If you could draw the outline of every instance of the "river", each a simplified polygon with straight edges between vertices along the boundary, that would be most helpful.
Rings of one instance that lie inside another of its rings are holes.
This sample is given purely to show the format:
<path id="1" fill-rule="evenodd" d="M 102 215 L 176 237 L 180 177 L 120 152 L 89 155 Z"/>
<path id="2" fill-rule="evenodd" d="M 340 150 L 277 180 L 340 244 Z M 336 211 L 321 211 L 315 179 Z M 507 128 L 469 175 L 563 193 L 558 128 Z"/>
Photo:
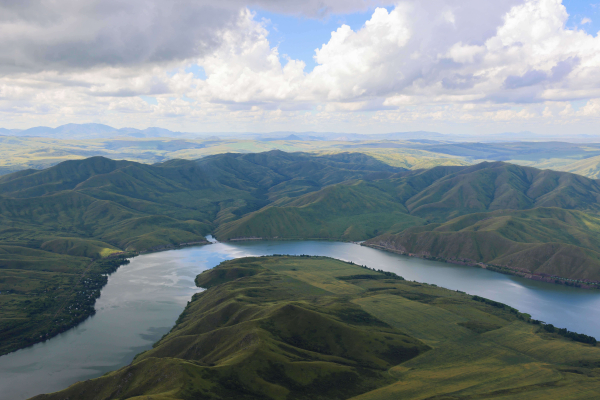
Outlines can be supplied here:
<path id="1" fill-rule="evenodd" d="M 396 273 L 408 279 L 432 284 L 481 296 L 505 303 L 542 321 L 600 338 L 600 291 L 586 290 L 533 281 L 476 268 L 412 258 L 369 248 L 350 243 L 306 241 L 288 242 L 284 241 L 270 242 L 257 241 L 233 244 L 219 243 L 138 256 L 112 274 L 95 305 L 97 313 L 78 326 L 43 343 L 0 357 L 0 400 L 18 400 L 63 389 L 78 381 L 93 378 L 128 364 L 136 354 L 147 349 L 171 328 L 192 295 L 200 290 L 194 284 L 195 276 L 225 260 L 239 257 L 275 254 L 304 254 L 328 256 Z"/>

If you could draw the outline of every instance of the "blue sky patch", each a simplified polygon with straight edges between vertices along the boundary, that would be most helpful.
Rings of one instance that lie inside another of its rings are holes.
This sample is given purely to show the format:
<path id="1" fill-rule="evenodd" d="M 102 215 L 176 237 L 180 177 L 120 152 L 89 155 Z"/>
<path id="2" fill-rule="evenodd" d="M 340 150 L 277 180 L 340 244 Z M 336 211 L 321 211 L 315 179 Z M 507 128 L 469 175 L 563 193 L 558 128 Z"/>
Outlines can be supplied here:
<path id="1" fill-rule="evenodd" d="M 322 20 L 277 14 L 260 10 L 252 10 L 256 13 L 255 20 L 259 21 L 265 19 L 271 21 L 266 25 L 269 32 L 269 41 L 272 47 L 278 46 L 280 55 L 286 55 L 295 60 L 303 60 L 306 64 L 305 72 L 311 72 L 317 64 L 314 60 L 315 50 L 330 40 L 332 32 L 338 29 L 341 25 L 345 24 L 349 26 L 355 31 L 361 28 L 372 16 L 374 9 L 365 12 L 342 15 L 332 15 Z M 390 12 L 394 7 L 387 7 Z"/>

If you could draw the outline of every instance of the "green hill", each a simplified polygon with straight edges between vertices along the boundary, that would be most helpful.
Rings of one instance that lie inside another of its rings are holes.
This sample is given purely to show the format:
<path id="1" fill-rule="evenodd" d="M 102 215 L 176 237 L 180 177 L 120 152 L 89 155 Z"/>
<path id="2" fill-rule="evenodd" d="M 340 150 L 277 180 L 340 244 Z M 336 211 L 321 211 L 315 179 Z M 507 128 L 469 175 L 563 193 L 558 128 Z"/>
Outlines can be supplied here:
<path id="1" fill-rule="evenodd" d="M 198 276 L 196 283 L 209 289 L 194 296 L 171 331 L 149 350 L 138 355 L 132 364 L 98 378 L 78 383 L 61 392 L 37 396 L 35 400 L 72 399 L 261 399 L 479 399 L 500 398 L 523 399 L 590 399 L 596 397 L 599 389 L 600 352 L 592 339 L 531 320 L 529 316 L 500 303 L 429 285 L 405 281 L 401 278 L 324 257 L 258 257 L 228 261 Z"/>
<path id="2" fill-rule="evenodd" d="M 560 167 L 560 170 L 577 174 L 585 176 L 596 179 L 600 178 L 600 156 L 596 156 L 570 163 L 566 165 Z"/>
<path id="3" fill-rule="evenodd" d="M 173 160 L 161 164 L 149 165 L 126 161 L 115 161 L 100 157 L 65 162 L 41 171 L 27 170 L 0 177 L 0 291 L 4 292 L 0 299 L 0 354 L 46 339 L 76 324 L 94 312 L 93 302 L 99 294 L 98 287 L 85 289 L 86 282 L 104 282 L 104 273 L 111 272 L 115 264 L 124 262 L 123 258 L 105 258 L 120 253 L 158 250 L 189 244 L 207 243 L 204 237 L 225 222 L 239 218 L 279 199 L 297 197 L 351 179 L 367 179 L 372 176 L 389 176 L 402 170 L 360 154 L 340 154 L 318 157 L 305 154 L 290 154 L 276 151 L 262 154 L 226 154 L 204 158 L 197 161 Z M 82 302 L 76 294 L 91 289 L 92 304 L 80 307 L 83 312 L 75 315 L 70 310 Z M 33 300 L 36 305 L 34 313 L 29 312 Z"/>
<path id="4" fill-rule="evenodd" d="M 544 274 L 574 279 L 585 279 L 600 282 L 600 218 L 578 211 L 553 208 L 536 208 L 531 210 L 519 211 L 499 211 L 488 213 L 480 213 L 459 217 L 444 223 L 433 224 L 409 229 L 397 234 L 384 234 L 366 242 L 365 244 L 402 252 L 471 262 L 481 262 L 526 270 L 531 273 Z"/>
<path id="5" fill-rule="evenodd" d="M 468 213 L 509 209 L 528 209 L 536 207 L 556 207 L 597 212 L 600 208 L 600 185 L 598 181 L 573 174 L 513 165 L 500 162 L 492 163 L 485 162 L 473 166 L 465 167 L 438 167 L 422 172 L 416 172 L 391 182 L 396 186 L 399 199 L 407 208 L 411 214 L 435 221 L 441 221 Z"/>
<path id="6" fill-rule="evenodd" d="M 393 228 L 398 229 L 422 224 L 424 220 L 407 214 L 407 209 L 389 194 L 367 181 L 343 183 L 329 186 L 319 191 L 310 193 L 287 201 L 280 201 L 249 214 L 237 220 L 221 225 L 216 231 L 216 236 L 223 240 L 243 237 L 337 239 L 356 241 L 375 236 L 379 233 L 387 231 Z"/>
<path id="7" fill-rule="evenodd" d="M 487 162 L 470 166 L 440 166 L 424 170 L 408 170 L 391 166 L 365 154 L 341 153 L 319 155 L 271 151 L 263 153 L 213 155 L 197 160 L 175 160 L 149 165 L 128 161 L 115 161 L 100 157 L 65 162 L 41 171 L 26 170 L 0 177 L 0 246 L 6 256 L 0 256 L 0 281 L 12 282 L 12 277 L 34 271 L 55 274 L 57 281 L 71 282 L 74 288 L 91 272 L 102 275 L 103 267 L 96 267 L 106 257 L 124 252 L 150 251 L 206 242 L 204 236 L 212 232 L 219 240 L 252 238 L 279 239 L 325 239 L 358 241 L 371 239 L 373 244 L 392 250 L 403 248 L 408 252 L 494 263 L 570 278 L 595 280 L 600 277 L 596 220 L 600 207 L 600 185 L 598 181 L 569 173 L 541 170 L 498 162 Z M 56 334 L 58 320 L 80 321 L 63 313 L 69 303 L 76 300 L 75 289 L 68 289 L 61 301 L 48 304 L 44 311 L 29 317 L 26 311 L 32 296 L 43 299 L 51 296 L 42 283 L 35 280 L 17 291 L 8 283 L 3 286 L 10 296 L 0 298 L 0 339 L 19 337 L 23 340 L 0 341 L 0 354 Z M 459 227 L 454 219 L 470 215 L 475 219 L 464 219 L 465 227 Z"/>
<path id="8" fill-rule="evenodd" d="M 421 171 L 403 171 L 389 177 L 341 183 L 292 199 L 281 199 L 241 218 L 221 225 L 216 229 L 216 237 L 222 240 L 250 237 L 271 238 L 314 238 L 356 240 L 370 239 L 367 244 L 391 250 L 450 259 L 462 259 L 472 262 L 483 262 L 527 270 L 531 273 L 554 275 L 570 279 L 600 280 L 600 241 L 597 216 L 600 205 L 600 185 L 598 181 L 569 173 L 541 170 L 498 162 L 490 163 L 485 162 L 474 166 L 443 166 Z"/>
<path id="9" fill-rule="evenodd" d="M 485 162 L 474 166 L 460 167 L 443 166 L 421 171 L 403 171 L 390 176 L 377 176 L 370 180 L 339 184 L 293 199 L 283 198 L 257 211 L 218 227 L 215 234 L 221 239 L 252 237 L 274 238 L 279 237 L 343 238 L 351 240 L 364 240 L 384 231 L 398 232 L 408 227 L 429 222 L 444 222 L 461 215 L 500 210 L 523 210 L 541 207 L 554 207 L 584 211 L 596 214 L 600 209 L 600 183 L 595 180 L 564 172 L 545 171 L 498 162 L 490 163 Z"/>

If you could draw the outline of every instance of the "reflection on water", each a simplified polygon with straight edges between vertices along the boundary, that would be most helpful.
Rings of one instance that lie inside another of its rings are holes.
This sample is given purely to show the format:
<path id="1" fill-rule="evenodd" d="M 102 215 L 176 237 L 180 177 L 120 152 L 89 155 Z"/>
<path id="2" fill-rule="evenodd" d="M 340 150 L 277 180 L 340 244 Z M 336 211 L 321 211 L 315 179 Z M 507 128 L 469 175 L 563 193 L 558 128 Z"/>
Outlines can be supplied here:
<path id="1" fill-rule="evenodd" d="M 328 256 L 397 273 L 407 279 L 430 283 L 503 302 L 546 322 L 600 338 L 600 293 L 522 279 L 476 268 L 429 261 L 397 255 L 348 243 L 303 241 L 299 242 L 249 242 L 234 244 L 216 243 L 209 245 L 138 256 L 111 276 L 96 304 L 97 313 L 79 326 L 44 343 L 0 357 L 0 400 L 17 400 L 62 389 L 75 382 L 95 377 L 130 363 L 135 354 L 148 349 L 170 329 L 192 295 L 200 290 L 194 284 L 195 275 L 228 259 L 254 255 L 283 254 L 307 254 Z"/>

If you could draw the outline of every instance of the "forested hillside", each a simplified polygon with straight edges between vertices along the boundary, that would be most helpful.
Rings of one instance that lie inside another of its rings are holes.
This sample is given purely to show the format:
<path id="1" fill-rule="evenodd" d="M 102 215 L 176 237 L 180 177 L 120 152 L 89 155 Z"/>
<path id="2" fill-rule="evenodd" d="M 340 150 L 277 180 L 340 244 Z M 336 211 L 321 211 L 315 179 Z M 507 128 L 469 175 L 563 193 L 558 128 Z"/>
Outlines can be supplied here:
<path id="1" fill-rule="evenodd" d="M 91 314 L 94 308 L 74 306 L 82 302 L 74 294 L 88 278 L 101 285 L 103 271 L 114 268 L 126 254 L 207 242 L 203 237 L 211 232 L 220 240 L 253 238 L 274 239 L 303 239 L 368 240 L 366 244 L 405 253 L 483 263 L 574 279 L 600 280 L 600 182 L 574 174 L 525 167 L 499 162 L 486 162 L 471 166 L 444 166 L 415 171 L 391 166 L 364 154 L 346 153 L 320 156 L 273 151 L 255 154 L 221 154 L 194 161 L 174 160 L 152 165 L 95 157 L 78 161 L 68 161 L 42 171 L 26 170 L 0 177 L 0 338 L 22 338 L 2 341 L 2 353 L 53 335 Z M 85 296 L 94 300 L 98 292 L 96 287 Z M 98 267 L 103 260 L 113 260 L 104 267 Z"/>

